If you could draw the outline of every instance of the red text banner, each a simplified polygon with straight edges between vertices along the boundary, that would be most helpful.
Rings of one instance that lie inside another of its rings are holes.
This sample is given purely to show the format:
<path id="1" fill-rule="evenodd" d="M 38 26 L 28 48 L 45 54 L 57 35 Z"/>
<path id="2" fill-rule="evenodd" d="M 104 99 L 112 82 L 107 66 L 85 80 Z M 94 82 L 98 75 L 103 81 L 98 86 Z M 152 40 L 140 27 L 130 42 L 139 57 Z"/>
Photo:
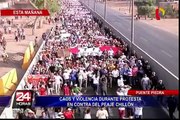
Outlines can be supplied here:
<path id="1" fill-rule="evenodd" d="M 15 9 L 17 10 L 1 10 L 1 14 L 0 15 L 3 16 L 49 16 L 50 15 L 48 10 L 26 10 L 28 9 L 24 10 L 19 10 Z"/>
<path id="2" fill-rule="evenodd" d="M 166 96 L 172 96 L 170 95 L 178 96 L 179 95 L 179 91 L 177 90 L 129 90 L 128 93 L 128 95 L 136 95 L 145 96 L 143 95 L 148 96 L 146 95 L 151 96 L 161 95 Z"/>

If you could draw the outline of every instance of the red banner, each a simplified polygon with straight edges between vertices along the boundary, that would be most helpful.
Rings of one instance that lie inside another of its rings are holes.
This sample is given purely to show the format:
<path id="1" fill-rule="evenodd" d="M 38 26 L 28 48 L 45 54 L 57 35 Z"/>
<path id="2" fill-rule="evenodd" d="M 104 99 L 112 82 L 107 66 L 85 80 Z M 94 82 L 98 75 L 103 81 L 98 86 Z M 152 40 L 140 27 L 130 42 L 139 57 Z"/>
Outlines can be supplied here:
<path id="1" fill-rule="evenodd" d="M 178 96 L 179 95 L 179 91 L 177 90 L 129 90 L 128 93 L 128 95 L 143 95 L 148 96 L 146 95 L 151 96 L 162 95 L 166 96 L 173 95 Z"/>
<path id="2" fill-rule="evenodd" d="M 1 10 L 1 14 L 0 15 L 3 16 L 49 16 L 50 15 L 48 10 Z"/>
<path id="3" fill-rule="evenodd" d="M 29 75 L 28 78 L 28 82 L 31 83 L 33 84 L 31 85 L 37 86 L 38 86 L 38 85 L 40 81 L 44 81 L 46 83 L 48 79 L 48 76 L 46 75 Z"/>

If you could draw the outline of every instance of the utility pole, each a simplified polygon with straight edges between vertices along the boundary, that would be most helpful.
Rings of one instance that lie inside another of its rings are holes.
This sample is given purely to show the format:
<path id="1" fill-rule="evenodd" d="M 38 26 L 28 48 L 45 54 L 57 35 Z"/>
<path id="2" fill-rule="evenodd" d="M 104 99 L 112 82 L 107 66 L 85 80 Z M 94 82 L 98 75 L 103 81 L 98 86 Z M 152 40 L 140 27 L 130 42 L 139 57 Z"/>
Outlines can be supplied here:
<path id="1" fill-rule="evenodd" d="M 134 37 L 134 0 L 132 0 L 131 4 L 132 2 L 132 11 L 131 15 L 132 13 L 131 20 L 131 38 L 130 51 L 130 56 L 131 54 L 133 49 Z"/>
<path id="2" fill-rule="evenodd" d="M 90 8 L 89 4 L 89 0 L 88 1 L 88 5 Z"/>
<path id="3" fill-rule="evenodd" d="M 94 7 L 93 8 L 95 12 L 96 1 L 97 0 L 94 0 Z"/>
<path id="4" fill-rule="evenodd" d="M 105 1 L 104 4 L 104 19 L 106 19 L 106 15 L 107 3 L 106 4 L 107 0 L 103 0 Z"/>
<path id="5" fill-rule="evenodd" d="M 129 14 L 131 11 L 131 0 L 129 2 Z"/>

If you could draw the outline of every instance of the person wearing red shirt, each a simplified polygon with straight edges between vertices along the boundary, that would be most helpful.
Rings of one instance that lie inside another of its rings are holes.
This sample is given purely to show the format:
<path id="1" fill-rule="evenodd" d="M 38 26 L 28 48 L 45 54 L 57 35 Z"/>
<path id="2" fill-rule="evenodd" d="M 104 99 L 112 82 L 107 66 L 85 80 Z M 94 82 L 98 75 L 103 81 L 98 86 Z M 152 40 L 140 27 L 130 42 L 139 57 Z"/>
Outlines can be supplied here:
<path id="1" fill-rule="evenodd" d="M 65 83 L 63 89 L 64 95 L 69 96 L 70 94 L 70 89 L 68 85 L 67 87 L 67 83 Z"/>
<path id="2" fill-rule="evenodd" d="M 133 86 L 136 86 L 137 82 L 137 78 L 138 68 L 135 64 L 132 69 L 132 82 Z"/>
<path id="3" fill-rule="evenodd" d="M 41 85 L 39 89 L 39 95 L 41 96 L 45 96 L 46 94 L 47 96 L 46 91 L 45 85 Z"/>
<path id="4" fill-rule="evenodd" d="M 74 114 L 72 110 L 70 109 L 72 108 L 67 108 L 65 112 L 64 110 L 63 116 L 64 114 L 65 119 L 74 119 Z"/>

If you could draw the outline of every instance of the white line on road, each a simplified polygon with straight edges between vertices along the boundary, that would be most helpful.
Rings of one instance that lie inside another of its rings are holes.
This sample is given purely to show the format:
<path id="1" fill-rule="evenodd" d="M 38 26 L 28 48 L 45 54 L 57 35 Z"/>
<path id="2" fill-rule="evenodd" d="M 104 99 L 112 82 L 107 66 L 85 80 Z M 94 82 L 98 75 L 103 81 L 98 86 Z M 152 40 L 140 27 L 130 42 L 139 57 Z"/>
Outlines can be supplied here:
<path id="1" fill-rule="evenodd" d="M 140 37 L 140 39 L 146 42 L 148 42 L 148 40 L 143 37 Z"/>
<path id="2" fill-rule="evenodd" d="M 161 50 L 161 52 L 170 57 L 171 58 L 173 57 L 167 52 L 163 50 Z"/>

